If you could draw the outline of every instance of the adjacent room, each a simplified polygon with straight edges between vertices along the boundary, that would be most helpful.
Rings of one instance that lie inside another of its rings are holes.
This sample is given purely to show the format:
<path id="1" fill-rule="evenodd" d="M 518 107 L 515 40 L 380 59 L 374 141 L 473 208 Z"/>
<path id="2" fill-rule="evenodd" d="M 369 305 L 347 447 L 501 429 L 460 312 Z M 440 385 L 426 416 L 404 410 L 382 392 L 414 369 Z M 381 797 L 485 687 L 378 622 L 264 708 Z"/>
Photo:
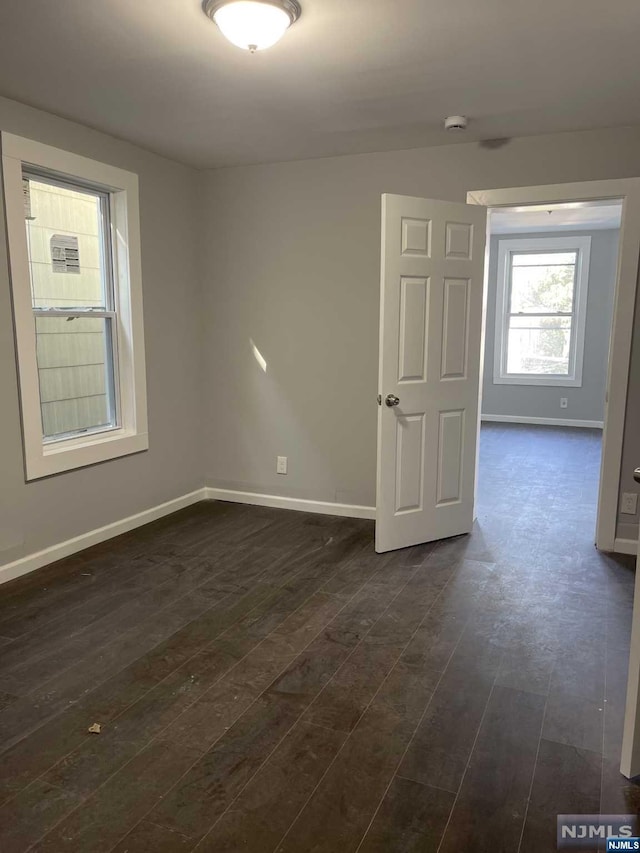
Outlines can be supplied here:
<path id="1" fill-rule="evenodd" d="M 545 508 L 556 503 L 551 524 L 558 527 L 557 517 L 574 516 L 573 534 L 565 529 L 565 537 L 573 535 L 583 544 L 596 543 L 602 440 L 605 418 L 611 330 L 617 278 L 619 232 L 623 207 L 619 201 L 607 199 L 599 201 L 493 209 L 490 215 L 482 397 L 479 511 L 490 525 L 497 506 L 522 505 L 532 512 L 527 500 L 537 501 Z M 618 523 L 632 525 L 637 509 L 633 493 L 628 501 L 621 501 Z"/>
<path id="2" fill-rule="evenodd" d="M 640 592 L 636 593 L 640 476 L 640 6 L 627 0 L 523 4 L 368 0 L 105 0 L 4 4 L 0 8 L 0 743 L 0 853 L 404 853 L 601 851 L 609 838 L 640 842 Z"/>

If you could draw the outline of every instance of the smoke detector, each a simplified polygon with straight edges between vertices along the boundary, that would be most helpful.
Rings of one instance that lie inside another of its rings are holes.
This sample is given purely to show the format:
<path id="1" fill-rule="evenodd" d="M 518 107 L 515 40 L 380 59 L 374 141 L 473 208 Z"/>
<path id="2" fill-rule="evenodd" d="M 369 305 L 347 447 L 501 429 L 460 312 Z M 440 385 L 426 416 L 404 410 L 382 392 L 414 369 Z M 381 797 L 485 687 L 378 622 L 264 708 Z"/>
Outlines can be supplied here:
<path id="1" fill-rule="evenodd" d="M 465 116 L 453 115 L 445 118 L 444 123 L 444 128 L 446 131 L 457 132 L 466 131 L 468 124 L 468 120 Z"/>

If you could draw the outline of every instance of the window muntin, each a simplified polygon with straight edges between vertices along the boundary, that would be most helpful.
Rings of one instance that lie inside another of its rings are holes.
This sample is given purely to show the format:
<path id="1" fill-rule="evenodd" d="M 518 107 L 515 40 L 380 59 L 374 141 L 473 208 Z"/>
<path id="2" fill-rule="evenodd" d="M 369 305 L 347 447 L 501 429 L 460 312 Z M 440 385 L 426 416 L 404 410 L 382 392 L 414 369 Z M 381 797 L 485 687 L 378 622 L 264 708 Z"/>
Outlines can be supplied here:
<path id="1" fill-rule="evenodd" d="M 554 385 L 558 384 L 581 385 L 590 247 L 590 237 L 547 237 L 499 240 L 498 285 L 496 305 L 496 341 L 494 383 Z"/>
<path id="2" fill-rule="evenodd" d="M 29 205 L 25 212 L 31 295 L 36 336 L 36 353 L 43 441 L 47 443 L 118 428 L 117 371 L 117 315 L 110 240 L 110 194 L 65 181 L 59 180 L 23 170 L 23 182 L 27 182 Z"/>

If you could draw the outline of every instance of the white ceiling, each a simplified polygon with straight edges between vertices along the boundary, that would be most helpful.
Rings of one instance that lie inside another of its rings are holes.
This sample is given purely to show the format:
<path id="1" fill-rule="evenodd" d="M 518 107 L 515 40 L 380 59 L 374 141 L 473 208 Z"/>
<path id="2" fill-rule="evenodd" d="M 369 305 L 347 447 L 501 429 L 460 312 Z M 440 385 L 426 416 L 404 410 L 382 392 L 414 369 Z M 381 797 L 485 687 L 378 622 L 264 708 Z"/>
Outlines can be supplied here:
<path id="1" fill-rule="evenodd" d="M 573 203 L 559 205 L 537 206 L 497 209 L 491 211 L 490 228 L 492 234 L 530 233 L 554 230 L 564 231 L 587 230 L 618 229 L 621 223 L 622 203 L 613 201 L 603 202 Z"/>
<path id="2" fill-rule="evenodd" d="M 302 0 L 303 16 L 277 46 L 253 56 L 230 45 L 202 12 L 199 0 L 0 0 L 0 94 L 46 109 L 200 167 L 283 160 L 434 145 L 451 142 L 640 123 L 640 4 L 635 0 L 379 0 Z M 447 135 L 439 128 L 444 115 L 466 113 L 472 121 L 465 137 Z"/>

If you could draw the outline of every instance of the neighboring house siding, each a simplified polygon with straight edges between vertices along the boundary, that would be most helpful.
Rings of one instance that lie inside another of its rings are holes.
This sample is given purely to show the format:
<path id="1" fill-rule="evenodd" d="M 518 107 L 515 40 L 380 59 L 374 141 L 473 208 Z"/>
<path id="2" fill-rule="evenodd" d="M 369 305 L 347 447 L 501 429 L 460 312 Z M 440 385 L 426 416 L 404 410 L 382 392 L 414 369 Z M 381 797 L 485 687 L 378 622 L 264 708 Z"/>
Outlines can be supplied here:
<path id="1" fill-rule="evenodd" d="M 36 304 L 41 307 L 75 308 L 79 306 L 103 307 L 102 292 L 99 227 L 96 201 L 86 195 L 31 180 L 31 214 L 34 218 L 28 222 L 32 286 Z M 43 428 L 44 435 L 54 435 L 108 422 L 108 409 L 105 376 L 105 322 L 99 318 L 72 319 L 49 317 L 36 319 L 37 349 Z M 51 241 L 55 235 L 77 237 L 80 269 L 79 273 L 53 271 Z"/>

